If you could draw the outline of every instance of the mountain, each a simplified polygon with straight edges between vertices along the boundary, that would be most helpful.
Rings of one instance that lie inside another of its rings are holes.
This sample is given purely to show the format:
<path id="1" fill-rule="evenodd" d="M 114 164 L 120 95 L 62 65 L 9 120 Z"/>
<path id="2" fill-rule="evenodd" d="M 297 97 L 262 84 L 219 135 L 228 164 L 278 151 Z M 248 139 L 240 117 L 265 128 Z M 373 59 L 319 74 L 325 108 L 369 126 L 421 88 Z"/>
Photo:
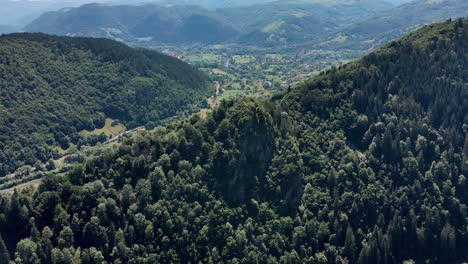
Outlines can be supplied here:
<path id="1" fill-rule="evenodd" d="M 58 37 L 41 34 L 25 34 L 4 35 L 0 37 L 0 71 L 2 77 L 0 81 L 0 172 L 1 176 L 25 164 L 32 165 L 38 160 L 45 161 L 57 155 L 57 149 L 67 150 L 71 145 L 86 145 L 88 138 L 81 135 L 79 131 L 104 127 L 105 118 L 110 118 L 129 128 L 145 125 L 153 126 L 170 117 L 179 116 L 196 109 L 204 104 L 211 87 L 206 76 L 190 66 L 174 58 L 144 49 L 133 49 L 114 41 L 102 39 Z"/>
<path id="2" fill-rule="evenodd" d="M 462 0 L 416 0 L 383 12 L 377 16 L 352 25 L 338 34 L 338 43 L 332 41 L 332 46 L 339 48 L 370 48 L 380 46 L 391 40 L 399 37 L 420 26 L 439 21 L 443 21 L 450 18 L 468 17 L 468 1 Z"/>
<path id="3" fill-rule="evenodd" d="M 62 8 L 69 7 L 74 7 L 82 5 L 88 2 L 99 2 L 105 0 L 0 0 L 0 24 L 8 24 L 13 25 L 16 27 L 22 27 L 29 23 L 38 17 L 44 12 L 58 10 Z"/>
<path id="4" fill-rule="evenodd" d="M 119 147 L 75 166 L 70 173 L 47 176 L 37 192 L 14 193 L 10 198 L 0 197 L 0 247 L 4 263 L 13 255 L 17 263 L 31 262 L 56 263 L 71 259 L 84 263 L 333 263 L 460 263 L 468 261 L 467 209 L 468 137 L 466 131 L 468 116 L 468 63 L 467 58 L 468 20 L 459 19 L 425 27 L 385 46 L 357 61 L 327 70 L 315 78 L 266 100 L 246 98 L 235 101 L 224 101 L 207 117 L 195 116 L 129 139 Z"/>
<path id="5" fill-rule="evenodd" d="M 262 4 L 276 1 L 278 0 L 162 0 L 158 2 L 161 4 L 176 5 L 195 5 L 211 9 L 216 8 L 238 7 L 239 6 L 249 6 L 257 4 Z M 130 4 L 132 3 L 127 3 Z"/>
<path id="6" fill-rule="evenodd" d="M 259 46 L 275 46 L 301 43 L 305 43 L 320 39 L 344 28 L 345 25 L 348 25 L 367 17 L 373 16 L 393 6 L 383 1 L 365 0 L 360 1 L 348 0 L 325 1 L 321 0 L 283 0 L 267 4 L 217 10 L 221 14 L 225 16 L 227 21 L 233 21 L 238 29 L 242 29 L 242 34 L 235 41 L 241 44 Z"/>
<path id="7" fill-rule="evenodd" d="M 397 6 L 397 5 L 401 5 L 412 1 L 414 0 L 388 0 L 388 2 L 393 4 Z"/>
<path id="8" fill-rule="evenodd" d="M 144 41 L 153 41 L 163 43 L 201 43 L 212 44 L 228 42 L 234 42 L 247 45 L 270 46 L 314 40 L 343 28 L 343 25 L 367 16 L 373 15 L 391 6 L 389 4 L 369 0 L 361 1 L 354 1 L 338 0 L 332 3 L 325 1 L 283 0 L 274 3 L 260 4 L 244 7 L 221 8 L 208 10 L 200 7 L 181 5 L 116 5 L 90 4 L 75 8 L 46 13 L 28 25 L 25 30 L 31 32 L 43 32 L 62 35 L 76 35 L 108 37 L 131 42 Z"/>
<path id="9" fill-rule="evenodd" d="M 188 44 L 199 43 L 206 44 L 235 43 L 243 45 L 266 47 L 293 45 L 317 45 L 322 48 L 335 49 L 351 49 L 366 50 L 380 46 L 422 25 L 451 18 L 468 17 L 468 2 L 464 0 L 416 0 L 396 7 L 384 1 L 366 0 L 336 0 L 332 1 L 316 0 L 280 0 L 272 2 L 252 2 L 250 6 L 227 5 L 230 7 L 219 8 L 200 2 L 202 6 L 211 6 L 209 9 L 202 7 L 186 5 L 193 3 L 184 1 L 168 3 L 129 5 L 89 4 L 74 8 L 67 8 L 57 11 L 46 13 L 26 26 L 24 31 L 33 32 L 42 32 L 61 35 L 106 37 L 133 43 L 152 41 L 165 44 Z"/>
<path id="10" fill-rule="evenodd" d="M 151 39 L 155 41 L 167 43 L 185 43 L 189 42 L 214 43 L 222 42 L 236 35 L 237 31 L 208 10 L 193 6 L 177 6 L 167 7 L 153 4 L 129 6 L 124 4 L 115 6 L 100 4 L 87 4 L 77 8 L 63 9 L 59 11 L 46 13 L 27 26 L 24 30 L 32 32 L 43 32 L 62 35 L 78 35 L 98 37 L 110 37 L 122 40 L 133 41 L 140 39 Z"/>

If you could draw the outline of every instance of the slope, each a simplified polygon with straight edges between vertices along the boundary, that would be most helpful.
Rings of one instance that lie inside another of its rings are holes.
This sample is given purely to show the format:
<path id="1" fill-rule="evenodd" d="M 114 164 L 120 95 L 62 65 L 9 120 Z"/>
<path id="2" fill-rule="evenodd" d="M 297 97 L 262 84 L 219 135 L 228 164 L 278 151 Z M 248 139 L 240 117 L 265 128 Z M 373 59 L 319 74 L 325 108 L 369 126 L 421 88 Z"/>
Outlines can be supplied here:
<path id="1" fill-rule="evenodd" d="M 135 41 L 143 38 L 165 43 L 217 43 L 233 37 L 237 31 L 208 10 L 193 6 L 171 6 L 167 7 L 155 4 L 137 5 L 133 6 L 127 5 L 119 5 L 115 6 L 99 4 L 87 4 L 77 8 L 65 9 L 55 12 L 46 13 L 27 26 L 25 30 L 31 32 L 42 32 L 63 35 L 76 35 L 100 37 L 108 37 L 128 41 Z"/>
<path id="2" fill-rule="evenodd" d="M 173 4 L 182 5 L 196 5 L 207 8 L 211 9 L 216 8 L 222 8 L 242 6 L 248 6 L 256 4 L 273 2 L 276 0 L 160 0 L 159 3 L 164 4 L 168 4 L 175 5 Z"/>
<path id="3" fill-rule="evenodd" d="M 271 46 L 316 40 L 342 29 L 348 24 L 363 18 L 371 16 L 392 6 L 384 2 L 371 0 L 359 1 L 338 0 L 333 2 L 318 0 L 282 0 L 280 1 L 239 7 L 212 9 L 208 10 L 200 7 L 183 5 L 120 5 L 115 6 L 94 4 L 84 5 L 78 8 L 64 9 L 60 11 L 46 13 L 28 25 L 25 30 L 31 32 L 43 32 L 64 35 L 77 35 L 109 37 L 121 40 L 134 42 L 143 40 L 164 43 L 203 43 L 212 44 L 228 42 L 260 46 Z"/>
<path id="4" fill-rule="evenodd" d="M 439 21 L 443 21 L 450 18 L 454 19 L 462 17 L 468 17 L 468 2 L 463 0 L 442 0 L 438 1 L 428 0 L 416 0 L 383 12 L 377 16 L 352 25 L 348 28 L 339 33 L 340 37 L 348 39 L 345 42 L 335 43 L 335 47 L 344 48 L 356 48 L 363 49 L 381 46 L 390 40 L 397 38 L 420 26 Z"/>
<path id="5" fill-rule="evenodd" d="M 210 89 L 207 77 L 197 70 L 174 58 L 151 51 L 140 49 L 133 49 L 113 41 L 100 39 L 59 37 L 37 34 L 13 34 L 0 37 L 0 72 L 2 77 L 0 81 L 0 176 L 25 164 L 33 165 L 37 160 L 46 161 L 54 155 L 56 146 L 66 150 L 71 143 L 81 145 L 86 143 L 78 132 L 104 126 L 104 120 L 108 117 L 120 122 L 129 128 L 144 125 L 154 126 L 164 119 L 190 111 L 203 104 Z"/>
<path id="6" fill-rule="evenodd" d="M 348 25 L 367 17 L 371 17 L 392 6 L 382 1 L 353 1 L 339 0 L 335 1 L 307 0 L 284 0 L 271 3 L 246 7 L 217 10 L 222 14 L 230 21 L 234 21 L 237 27 L 243 29 L 243 34 L 235 41 L 241 44 L 260 46 L 272 46 L 303 43 L 319 40 L 343 28 Z"/>
<path id="7" fill-rule="evenodd" d="M 48 177 L 35 195 L 14 193 L 10 200 L 0 200 L 0 212 L 5 212 L 0 228 L 3 239 L 11 246 L 10 256 L 16 250 L 16 260 L 59 262 L 69 256 L 90 263 L 115 262 L 119 263 L 140 262 L 154 263 L 189 262 L 224 263 L 332 263 L 401 263 L 405 261 L 420 263 L 458 263 L 467 261 L 467 202 L 468 138 L 466 131 L 468 116 L 468 51 L 468 20 L 460 20 L 427 26 L 366 56 L 361 60 L 324 72 L 316 78 L 265 101 L 248 98 L 237 101 L 225 101 L 204 120 L 196 116 L 131 139 L 117 149 L 78 165 L 68 174 Z M 50 255 L 43 248 L 53 249 Z"/>

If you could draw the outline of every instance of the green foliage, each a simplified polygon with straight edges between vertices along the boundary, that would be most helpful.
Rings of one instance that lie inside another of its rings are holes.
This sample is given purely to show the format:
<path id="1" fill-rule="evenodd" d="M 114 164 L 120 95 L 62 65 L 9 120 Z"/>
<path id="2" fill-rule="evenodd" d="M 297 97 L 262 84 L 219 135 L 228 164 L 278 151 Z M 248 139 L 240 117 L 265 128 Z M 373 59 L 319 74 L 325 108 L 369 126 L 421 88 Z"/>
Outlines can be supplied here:
<path id="1" fill-rule="evenodd" d="M 8 264 L 10 260 L 10 258 L 9 253 L 4 241 L 3 240 L 1 236 L 0 237 L 0 264 Z"/>
<path id="2" fill-rule="evenodd" d="M 38 34 L 14 34 L 0 37 L 0 135 L 0 177 L 25 164 L 34 165 L 38 160 L 45 162 L 57 154 L 56 147 L 66 149 L 72 144 L 83 145 L 92 142 L 78 134 L 83 129 L 91 130 L 104 126 L 104 118 L 110 117 L 119 121 L 129 128 L 149 124 L 155 125 L 168 118 L 186 114 L 205 104 L 205 99 L 210 90 L 207 78 L 201 73 L 178 60 L 149 50 L 133 49 L 114 41 L 99 39 L 59 37 Z M 101 141 L 107 139 L 98 137 Z"/>
<path id="3" fill-rule="evenodd" d="M 79 259 L 84 263 L 189 263 L 335 263 L 459 263 L 467 260 L 467 210 L 466 181 L 463 173 L 466 133 L 463 129 L 467 119 L 466 84 L 468 21 L 460 20 L 427 27 L 356 62 L 324 73 L 299 87 L 267 101 L 245 98 L 238 101 L 225 101 L 205 119 L 194 117 L 128 139 L 112 153 L 90 158 L 65 176 L 58 174 L 46 177 L 36 193 L 14 193 L 10 199 L 0 198 L 0 232 L 16 249 L 16 259 L 21 263 L 40 261 L 47 263 L 64 259 Z"/>

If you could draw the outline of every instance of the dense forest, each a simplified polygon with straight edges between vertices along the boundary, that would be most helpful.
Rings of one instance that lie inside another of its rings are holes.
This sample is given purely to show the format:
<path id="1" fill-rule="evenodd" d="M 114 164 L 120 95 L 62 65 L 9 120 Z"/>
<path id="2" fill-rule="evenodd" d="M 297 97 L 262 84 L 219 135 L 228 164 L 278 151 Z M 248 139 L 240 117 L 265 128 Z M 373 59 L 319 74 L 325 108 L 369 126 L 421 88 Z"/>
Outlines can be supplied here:
<path id="1" fill-rule="evenodd" d="M 459 19 L 425 27 L 366 56 L 361 60 L 328 70 L 317 77 L 267 100 L 247 98 L 235 101 L 224 101 L 207 117 L 196 116 L 130 138 L 116 149 L 77 165 L 69 173 L 48 176 L 36 192 L 14 193 L 10 198 L 0 198 L 0 264 L 12 260 L 18 263 L 370 263 L 457 263 L 468 260 L 467 176 L 468 170 L 468 20 Z"/>
<path id="2" fill-rule="evenodd" d="M 53 157 L 57 147 L 67 149 L 71 143 L 81 145 L 87 142 L 78 134 L 82 130 L 90 130 L 103 127 L 105 118 L 111 118 L 123 124 L 128 128 L 144 125 L 154 127 L 167 118 L 188 113 L 206 103 L 206 98 L 211 92 L 211 86 L 204 74 L 177 59 L 148 50 L 134 49 L 114 41 L 101 39 L 61 37 L 26 33 L 0 36 L 0 177 L 25 164 L 32 165 L 38 160 L 43 162 Z"/>

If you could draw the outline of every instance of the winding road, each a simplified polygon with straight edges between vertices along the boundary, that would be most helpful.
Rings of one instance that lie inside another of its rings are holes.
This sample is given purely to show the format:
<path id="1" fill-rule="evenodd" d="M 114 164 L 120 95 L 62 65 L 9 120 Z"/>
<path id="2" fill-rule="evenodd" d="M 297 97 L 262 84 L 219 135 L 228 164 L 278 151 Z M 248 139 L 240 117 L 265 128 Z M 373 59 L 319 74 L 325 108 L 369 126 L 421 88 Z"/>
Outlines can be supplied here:
<path id="1" fill-rule="evenodd" d="M 26 182 L 17 185 L 7 189 L 1 190 L 0 189 L 0 194 L 12 194 L 16 188 L 16 190 L 21 190 L 26 188 L 30 186 L 34 186 L 35 187 L 39 186 L 42 181 L 42 178 L 38 179 L 36 179 Z M 121 139 L 123 136 L 134 133 L 135 132 L 145 131 L 146 130 L 144 126 L 142 126 L 121 133 L 114 137 L 104 142 L 103 141 L 103 145 L 107 145 L 117 141 Z M 65 154 L 59 158 L 54 160 L 55 166 L 58 167 L 64 162 L 66 158 L 70 157 L 73 154 Z M 13 173 L 6 176 L 5 175 L 5 179 L 11 178 L 15 178 L 17 174 L 18 173 Z M 37 169 L 33 167 L 30 169 L 30 173 L 35 171 Z M 45 164 L 40 165 L 44 168 L 45 168 L 46 164 Z"/>

